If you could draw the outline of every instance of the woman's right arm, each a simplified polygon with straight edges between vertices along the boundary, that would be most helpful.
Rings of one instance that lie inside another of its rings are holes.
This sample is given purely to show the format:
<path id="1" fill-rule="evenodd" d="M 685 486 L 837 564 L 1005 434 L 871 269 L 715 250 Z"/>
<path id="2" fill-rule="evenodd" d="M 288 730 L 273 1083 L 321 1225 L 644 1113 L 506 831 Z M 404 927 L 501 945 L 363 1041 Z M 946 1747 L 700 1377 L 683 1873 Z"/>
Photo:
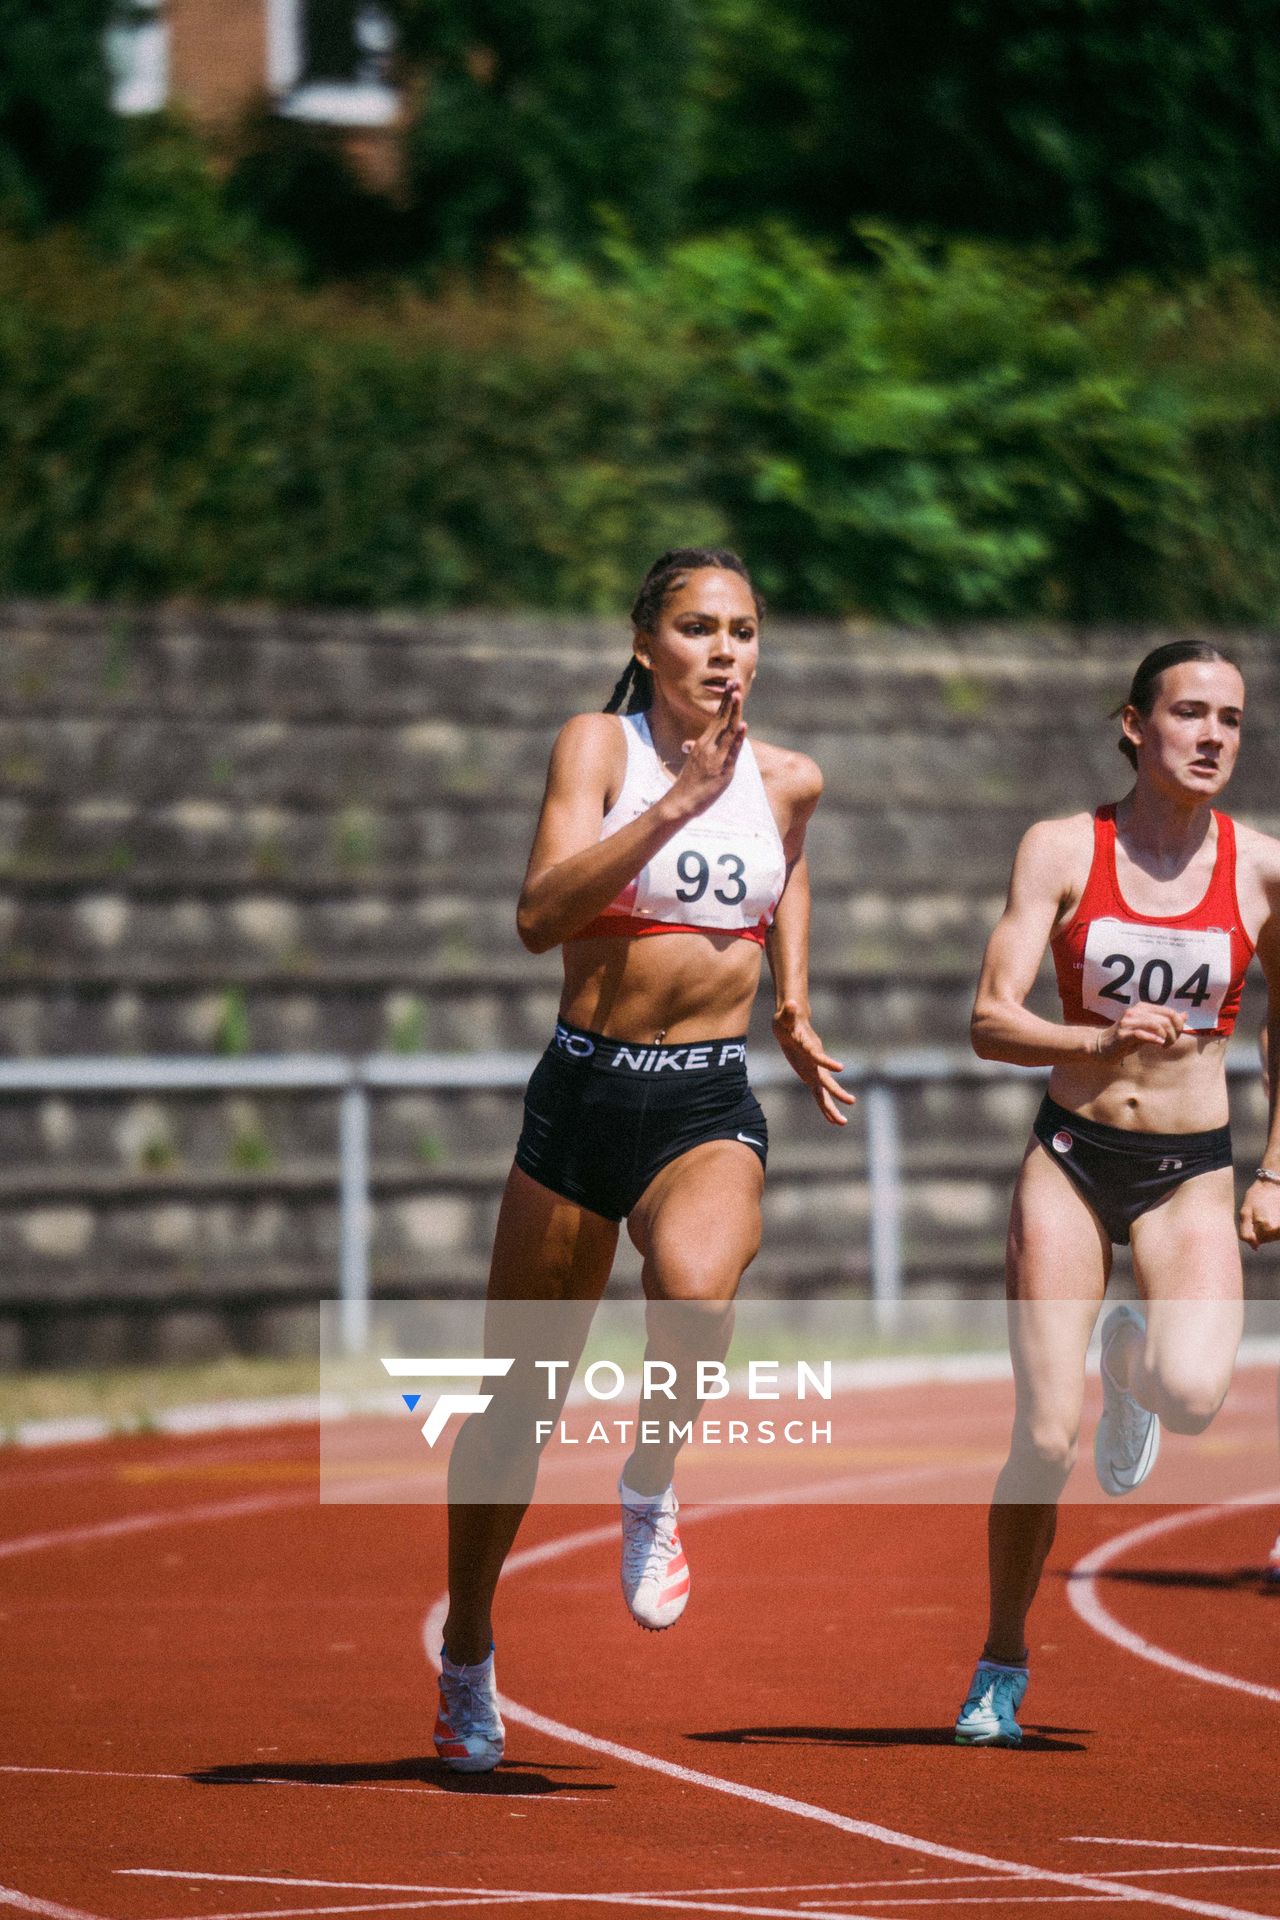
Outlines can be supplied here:
<path id="1" fill-rule="evenodd" d="M 1128 1009 L 1122 1019 L 1108 1027 L 1070 1026 L 1044 1019 L 1025 1007 L 1067 892 L 1065 877 L 1070 871 L 1072 825 L 1063 821 L 1046 821 L 1033 826 L 1022 839 L 1015 859 L 1006 908 L 989 941 L 984 958 L 971 1021 L 971 1040 L 978 1057 L 1026 1066 L 1051 1066 L 1089 1058 L 1117 1061 L 1144 1044 L 1170 1045 L 1183 1030 L 1183 1016 L 1144 1002 Z"/>
<path id="2" fill-rule="evenodd" d="M 636 819 L 602 841 L 599 836 L 608 794 L 620 774 L 622 743 L 616 718 L 606 714 L 579 714 L 562 728 L 552 753 L 544 799 L 517 911 L 517 929 L 525 948 L 536 953 L 546 952 L 596 917 L 689 820 L 706 809 L 730 781 L 746 731 L 741 719 L 741 699 L 729 693 L 703 735 L 692 743 L 681 773 L 662 797 Z"/>

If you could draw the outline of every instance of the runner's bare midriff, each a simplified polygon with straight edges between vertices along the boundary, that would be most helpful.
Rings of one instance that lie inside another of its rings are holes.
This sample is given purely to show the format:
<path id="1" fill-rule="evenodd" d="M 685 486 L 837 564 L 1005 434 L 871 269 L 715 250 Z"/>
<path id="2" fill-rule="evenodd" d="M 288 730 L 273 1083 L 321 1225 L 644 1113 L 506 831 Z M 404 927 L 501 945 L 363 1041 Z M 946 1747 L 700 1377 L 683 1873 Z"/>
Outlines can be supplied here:
<path id="1" fill-rule="evenodd" d="M 570 1025 L 622 1039 L 652 1040 L 659 1031 L 670 1042 L 736 1037 L 746 1032 L 759 980 L 763 949 L 755 942 L 723 933 L 663 933 L 639 939 L 592 939 L 564 946 L 565 981 L 559 1016 Z"/>
<path id="2" fill-rule="evenodd" d="M 1224 1063 L 1227 1041 L 1224 1035 L 1185 1033 L 1168 1048 L 1143 1047 L 1119 1062 L 1085 1059 L 1057 1065 L 1050 1078 L 1049 1093 L 1058 1104 L 1100 1124 L 1123 1129 L 1163 1134 L 1199 1132 L 1225 1125 L 1229 1117 Z"/>

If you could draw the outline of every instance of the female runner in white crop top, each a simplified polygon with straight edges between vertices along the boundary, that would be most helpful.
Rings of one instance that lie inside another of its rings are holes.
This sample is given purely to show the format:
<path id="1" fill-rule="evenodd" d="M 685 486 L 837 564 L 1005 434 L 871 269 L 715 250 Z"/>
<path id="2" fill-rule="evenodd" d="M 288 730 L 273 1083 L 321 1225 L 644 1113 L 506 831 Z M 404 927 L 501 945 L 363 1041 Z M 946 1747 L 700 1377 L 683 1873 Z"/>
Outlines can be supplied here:
<path id="1" fill-rule="evenodd" d="M 527 1091 L 524 1128 L 497 1224 L 488 1300 L 582 1302 L 565 1357 L 574 1361 L 610 1272 L 622 1217 L 642 1258 L 646 1298 L 690 1303 L 704 1339 L 727 1340 L 727 1307 L 759 1246 L 766 1128 L 746 1079 L 744 1038 L 766 951 L 776 992 L 775 1036 L 827 1120 L 841 1126 L 851 1099 L 810 1023 L 807 986 L 809 895 L 803 836 L 822 788 L 818 767 L 804 755 L 748 740 L 743 711 L 757 669 L 761 605 L 740 559 L 727 552 L 680 548 L 654 563 L 633 609 L 633 654 L 610 708 L 627 694 L 643 712 L 578 714 L 558 736 L 518 913 L 519 935 L 532 952 L 563 946 L 564 982 L 556 1034 Z M 437 1752 L 456 1771 L 487 1771 L 502 1757 L 503 1733 L 494 1690 L 490 1609 L 495 1586 L 533 1490 L 537 1459 L 522 1459 L 503 1483 L 503 1504 L 471 1504 L 460 1491 L 497 1445 L 491 1413 L 462 1427 L 452 1452 L 449 1566 L 450 1609 L 444 1631 Z M 635 1619 L 653 1630 L 673 1624 L 690 1588 L 671 1486 L 676 1445 L 636 1449 L 622 1471 L 623 1591 Z M 687 1365 L 667 1414 L 676 1426 L 697 1414 Z M 651 1320 L 649 1358 L 680 1358 L 663 1347 Z M 543 1393 L 538 1412 L 556 1418 Z"/>

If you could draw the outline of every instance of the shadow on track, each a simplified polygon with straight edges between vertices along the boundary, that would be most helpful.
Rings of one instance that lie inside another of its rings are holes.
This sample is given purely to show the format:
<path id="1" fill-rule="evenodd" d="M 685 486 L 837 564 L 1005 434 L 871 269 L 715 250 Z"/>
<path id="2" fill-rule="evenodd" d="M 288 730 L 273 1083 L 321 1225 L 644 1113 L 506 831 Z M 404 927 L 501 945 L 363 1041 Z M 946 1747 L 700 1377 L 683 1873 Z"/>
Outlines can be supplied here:
<path id="1" fill-rule="evenodd" d="M 702 1743 L 741 1744 L 802 1744 L 874 1747 L 925 1746 L 953 1747 L 955 1743 L 951 1726 L 936 1726 L 900 1728 L 882 1727 L 862 1728 L 807 1726 L 772 1726 L 737 1728 L 686 1734 L 687 1739 Z M 1073 1753 L 1087 1750 L 1081 1742 L 1060 1736 L 1091 1731 L 1087 1729 L 1044 1727 L 1035 1730 L 1025 1729 L 1020 1751 Z"/>
<path id="2" fill-rule="evenodd" d="M 433 1757 L 424 1756 L 368 1763 L 311 1762 L 217 1766 L 190 1773 L 187 1778 L 197 1785 L 254 1785 L 295 1784 L 355 1787 L 398 1782 L 436 1787 L 447 1792 L 483 1795 L 533 1795 L 567 1793 L 577 1794 L 615 1791 L 608 1782 L 584 1782 L 581 1778 L 551 1779 L 546 1771 L 522 1768 L 514 1762 L 501 1762 L 498 1771 L 484 1774 L 458 1774 Z M 580 1775 L 581 1767 L 553 1768 L 553 1772 Z"/>
<path id="3" fill-rule="evenodd" d="M 1099 1582 L 1180 1589 L 1227 1590 L 1255 1590 L 1267 1593 L 1280 1593 L 1280 1583 L 1271 1578 L 1267 1568 L 1258 1565 L 1228 1569 L 1154 1569 L 1106 1568 L 1087 1574 L 1067 1573 L 1062 1576 L 1067 1582 L 1077 1579 L 1090 1579 Z"/>

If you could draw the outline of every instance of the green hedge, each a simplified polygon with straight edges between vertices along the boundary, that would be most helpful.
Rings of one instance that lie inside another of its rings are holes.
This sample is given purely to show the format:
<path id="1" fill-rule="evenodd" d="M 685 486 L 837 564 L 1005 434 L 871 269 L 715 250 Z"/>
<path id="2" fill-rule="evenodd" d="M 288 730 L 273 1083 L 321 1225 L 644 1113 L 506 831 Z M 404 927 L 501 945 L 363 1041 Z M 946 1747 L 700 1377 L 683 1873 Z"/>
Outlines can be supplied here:
<path id="1" fill-rule="evenodd" d="M 953 234 L 1068 246 L 1106 274 L 1142 267 L 1171 277 L 1205 271 L 1215 262 L 1244 259 L 1275 277 L 1280 264 L 1275 207 L 1280 188 L 1280 3 L 1262 0 L 914 0 L 908 16 L 889 0 L 834 7 L 829 0 L 698 0 L 703 48 L 695 85 L 702 126 L 695 201 L 706 227 L 783 216 L 816 233 L 843 239 L 854 216 Z"/>
<path id="2" fill-rule="evenodd" d="M 826 249 L 782 229 L 688 242 L 658 261 L 615 243 L 607 271 L 546 259 L 532 279 L 556 311 L 613 336 L 620 359 L 661 337 L 669 355 L 678 343 L 691 373 L 684 399 L 705 464 L 704 484 L 773 594 L 794 610 L 874 613 L 910 621 L 992 614 L 1068 617 L 1271 619 L 1280 609 L 1280 311 L 1243 278 L 1176 292 L 1134 279 L 1102 293 L 1076 281 L 1048 256 L 972 242 L 930 250 L 884 228 L 861 230 L 876 266 L 853 269 Z"/>
<path id="3" fill-rule="evenodd" d="M 656 263 L 618 243 L 597 269 L 545 257 L 492 289 L 437 298 L 303 293 L 290 284 L 183 278 L 135 262 L 105 266 L 72 239 L 0 246 L 0 593 L 131 599 L 180 596 L 301 603 L 617 607 L 654 551 L 669 542 L 728 537 L 744 550 L 777 603 L 793 610 L 920 620 L 961 616 L 1269 620 L 1280 605 L 1280 314 L 1244 281 L 1176 294 L 1136 284 L 1090 295 L 1050 262 L 970 244 L 935 253 L 887 233 L 870 236 L 877 264 L 854 270 L 783 231 L 687 243 Z"/>
<path id="4" fill-rule="evenodd" d="M 628 592 L 638 557 L 698 526 L 722 531 L 690 486 L 683 435 L 669 425 L 660 367 L 619 371 L 594 345 L 529 298 L 504 306 L 464 296 L 440 303 L 304 295 L 286 283 L 242 285 L 173 280 L 126 264 L 104 269 L 69 241 L 27 249 L 0 245 L 0 592 L 97 598 L 174 596 L 356 605 L 426 604 L 613 605 Z"/>

